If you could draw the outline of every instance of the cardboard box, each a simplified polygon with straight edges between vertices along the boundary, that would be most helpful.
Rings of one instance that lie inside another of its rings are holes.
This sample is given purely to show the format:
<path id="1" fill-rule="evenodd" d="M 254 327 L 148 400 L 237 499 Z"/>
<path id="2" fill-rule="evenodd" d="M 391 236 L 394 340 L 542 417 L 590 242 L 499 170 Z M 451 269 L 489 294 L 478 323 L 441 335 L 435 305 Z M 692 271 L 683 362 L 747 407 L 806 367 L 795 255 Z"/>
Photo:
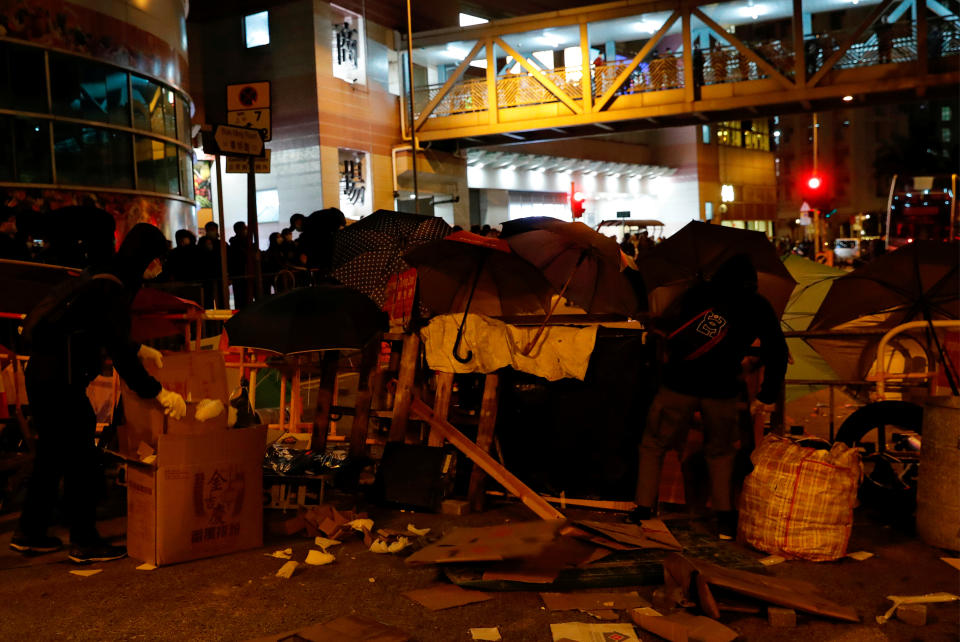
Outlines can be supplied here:
<path id="1" fill-rule="evenodd" d="M 127 458 L 127 548 L 130 556 L 158 566 L 262 546 L 263 493 L 262 464 L 266 441 L 266 428 L 227 429 L 227 412 L 203 422 L 194 419 L 197 404 L 204 399 L 218 399 L 226 405 L 228 394 L 224 361 L 221 353 L 208 351 L 164 354 L 164 368 L 157 370 L 150 364 L 148 369 L 165 387 L 182 395 L 187 402 L 187 415 L 180 421 L 166 417 L 160 404 L 154 399 L 143 399 L 123 385 L 125 424 L 119 428 L 120 453 Z M 152 447 L 156 458 L 149 465 L 142 462 L 138 452 L 149 452 Z"/>
<path id="2" fill-rule="evenodd" d="M 187 403 L 187 412 L 184 418 L 177 420 L 164 416 L 161 404 L 155 399 L 144 399 L 131 390 L 121 381 L 125 423 L 119 430 L 119 450 L 122 455 L 135 459 L 141 441 L 156 449 L 160 434 L 181 435 L 202 434 L 227 428 L 227 414 L 226 410 L 218 416 L 203 422 L 194 419 L 195 411 L 199 402 L 204 399 L 220 399 L 228 407 L 228 393 L 223 353 L 212 351 L 200 352 L 187 352 L 164 354 L 164 368 L 158 369 L 151 363 L 147 364 L 147 370 L 167 389 L 181 394 Z"/>
<path id="3" fill-rule="evenodd" d="M 262 546 L 263 518 L 262 483 L 262 462 L 266 433 L 265 426 L 241 429 L 216 431 L 201 435 L 159 435 L 155 467 L 131 463 L 127 472 L 127 549 L 132 557 L 159 566 Z"/>

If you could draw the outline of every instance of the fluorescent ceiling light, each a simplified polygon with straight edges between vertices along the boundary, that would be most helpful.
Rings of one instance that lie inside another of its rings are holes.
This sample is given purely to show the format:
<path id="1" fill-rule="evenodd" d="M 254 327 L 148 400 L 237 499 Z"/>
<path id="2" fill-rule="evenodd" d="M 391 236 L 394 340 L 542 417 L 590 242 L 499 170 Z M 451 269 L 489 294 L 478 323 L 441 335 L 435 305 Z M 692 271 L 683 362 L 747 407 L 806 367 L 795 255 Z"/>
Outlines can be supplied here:
<path id="1" fill-rule="evenodd" d="M 490 22 L 486 19 L 464 13 L 459 13 L 459 26 L 462 27 L 471 26 Z"/>

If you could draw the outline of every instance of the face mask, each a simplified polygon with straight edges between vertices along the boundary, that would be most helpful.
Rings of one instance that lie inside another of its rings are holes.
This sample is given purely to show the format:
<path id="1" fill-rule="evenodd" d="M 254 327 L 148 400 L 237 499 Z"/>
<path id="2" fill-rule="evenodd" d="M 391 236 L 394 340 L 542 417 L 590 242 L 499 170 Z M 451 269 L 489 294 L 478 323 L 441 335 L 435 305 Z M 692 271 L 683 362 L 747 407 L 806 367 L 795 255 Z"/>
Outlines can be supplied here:
<path id="1" fill-rule="evenodd" d="M 161 274 L 163 267 L 161 260 L 158 258 L 153 260 L 143 273 L 143 279 L 148 280 L 154 279 Z"/>

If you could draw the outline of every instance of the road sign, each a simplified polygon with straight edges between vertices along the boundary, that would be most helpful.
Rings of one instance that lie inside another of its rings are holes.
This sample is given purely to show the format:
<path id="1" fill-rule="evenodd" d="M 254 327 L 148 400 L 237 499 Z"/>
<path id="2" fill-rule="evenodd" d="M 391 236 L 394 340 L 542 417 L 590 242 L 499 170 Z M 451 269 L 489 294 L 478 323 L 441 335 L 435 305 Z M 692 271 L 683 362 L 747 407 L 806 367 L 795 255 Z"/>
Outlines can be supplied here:
<path id="1" fill-rule="evenodd" d="M 260 133 L 256 130 L 228 125 L 215 125 L 213 136 L 218 151 L 204 150 L 208 153 L 219 153 L 228 156 L 259 156 L 263 155 L 264 145 Z"/>
<path id="2" fill-rule="evenodd" d="M 271 141 L 271 111 L 268 107 L 264 109 L 255 109 L 228 111 L 228 124 L 236 126 L 255 129 L 261 131 L 264 141 Z"/>
<path id="3" fill-rule="evenodd" d="M 255 82 L 253 83 L 244 83 L 227 85 L 227 111 L 258 109 L 262 109 L 270 107 L 270 82 Z"/>
<path id="4" fill-rule="evenodd" d="M 227 158 L 225 172 L 228 173 L 248 173 L 249 169 L 249 160 L 246 158 Z M 270 173 L 271 169 L 270 158 L 271 149 L 265 149 L 265 156 L 262 158 L 254 158 L 254 169 L 255 173 Z"/>

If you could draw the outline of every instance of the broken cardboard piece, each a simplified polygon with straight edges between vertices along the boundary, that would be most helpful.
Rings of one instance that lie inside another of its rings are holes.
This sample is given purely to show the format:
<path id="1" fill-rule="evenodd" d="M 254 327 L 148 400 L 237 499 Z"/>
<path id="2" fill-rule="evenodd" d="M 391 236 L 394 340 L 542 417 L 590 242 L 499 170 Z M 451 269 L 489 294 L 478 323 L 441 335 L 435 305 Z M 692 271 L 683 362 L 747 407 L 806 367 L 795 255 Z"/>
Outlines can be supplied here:
<path id="1" fill-rule="evenodd" d="M 605 621 L 615 621 L 619 620 L 620 616 L 618 612 L 610 609 L 602 609 L 598 610 L 587 610 L 582 612 L 598 620 Z"/>
<path id="2" fill-rule="evenodd" d="M 290 579 L 296 572 L 300 564 L 296 561 L 288 561 L 276 572 L 275 576 L 286 579 Z"/>
<path id="3" fill-rule="evenodd" d="M 429 609 L 436 611 L 491 599 L 489 595 L 483 592 L 465 589 L 453 584 L 438 584 L 433 586 L 404 592 L 403 595 Z"/>
<path id="4" fill-rule="evenodd" d="M 78 576 L 85 577 L 89 577 L 101 573 L 103 569 L 88 569 L 84 570 L 72 570 L 68 573 Z"/>
<path id="5" fill-rule="evenodd" d="M 489 627 L 485 628 L 471 628 L 470 632 L 472 640 L 480 642 L 500 642 L 502 639 L 498 627 Z"/>
<path id="6" fill-rule="evenodd" d="M 335 557 L 331 554 L 324 551 L 309 550 L 305 560 L 305 564 L 314 566 L 325 565 L 335 562 Z"/>
<path id="7" fill-rule="evenodd" d="M 539 593 L 547 609 L 551 611 L 576 610 L 588 611 L 603 610 L 621 610 L 636 609 L 650 606 L 649 602 L 640 597 L 637 592 L 608 593 L 578 592 L 574 593 Z"/>
<path id="8" fill-rule="evenodd" d="M 779 564 L 785 562 L 787 558 L 777 555 L 772 555 L 765 557 L 758 560 L 763 566 L 771 566 Z"/>
<path id="9" fill-rule="evenodd" d="M 960 558 L 941 557 L 940 559 L 951 566 L 960 571 Z"/>
<path id="10" fill-rule="evenodd" d="M 846 557 L 853 559 L 857 561 L 864 561 L 874 556 L 874 553 L 866 551 L 857 551 L 852 553 L 847 553 Z"/>
<path id="11" fill-rule="evenodd" d="M 542 552 L 549 543 L 555 540 L 559 529 L 567 522 L 563 520 L 543 520 L 474 528 L 456 528 L 440 540 L 418 551 L 406 559 L 407 564 L 417 564 L 492 561 L 534 556 Z"/>
<path id="12" fill-rule="evenodd" d="M 594 642 L 598 640 L 617 640 L 617 642 L 641 642 L 632 625 L 623 623 L 615 624 L 600 624 L 573 622 L 567 623 L 554 623 L 550 625 L 553 642 Z"/>
<path id="13" fill-rule="evenodd" d="M 342 642 L 346 640 L 353 640 L 367 642 L 410 642 L 410 637 L 399 629 L 359 616 L 347 616 L 338 618 L 327 623 L 312 625 L 304 628 L 250 640 L 246 642 L 285 642 L 293 640 L 312 642 Z"/>
<path id="14" fill-rule="evenodd" d="M 679 551 L 683 548 L 663 522 L 657 519 L 642 521 L 640 525 L 622 523 L 590 521 L 582 520 L 574 522 L 575 525 L 614 541 L 630 548 L 660 548 Z M 590 539 L 595 543 L 600 543 L 595 539 Z"/>
<path id="15" fill-rule="evenodd" d="M 666 616 L 660 615 L 650 615 L 632 612 L 631 616 L 634 622 L 643 629 L 649 632 L 673 642 L 731 642 L 739 636 L 737 632 L 708 617 L 692 615 L 687 613 L 678 613 Z"/>
<path id="16" fill-rule="evenodd" d="M 805 582 L 771 577 L 745 571 L 730 569 L 705 561 L 689 558 L 677 553 L 671 553 L 663 561 L 665 572 L 680 585 L 686 598 L 695 600 L 709 617 L 718 618 L 720 614 L 716 601 L 710 590 L 711 585 L 784 607 L 852 622 L 860 621 L 854 609 L 834 603 L 818 595 L 814 586 Z"/>

